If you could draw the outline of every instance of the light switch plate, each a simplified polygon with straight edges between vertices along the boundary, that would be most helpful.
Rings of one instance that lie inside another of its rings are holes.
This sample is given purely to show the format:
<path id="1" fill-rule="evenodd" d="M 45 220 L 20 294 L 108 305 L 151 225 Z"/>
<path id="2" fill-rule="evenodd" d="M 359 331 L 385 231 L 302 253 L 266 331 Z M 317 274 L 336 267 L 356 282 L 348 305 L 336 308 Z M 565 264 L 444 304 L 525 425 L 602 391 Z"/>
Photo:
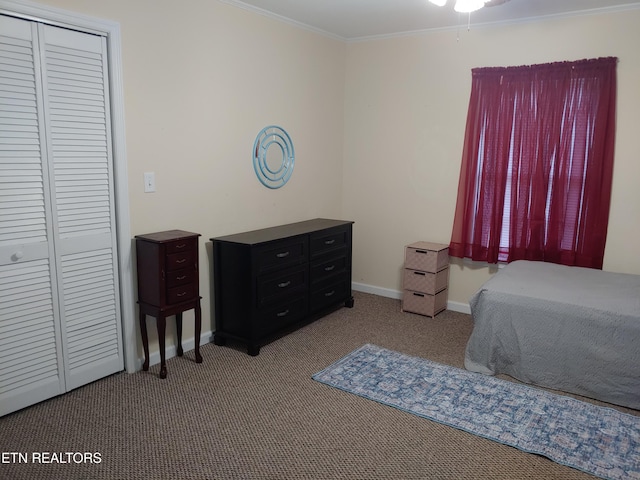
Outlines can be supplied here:
<path id="1" fill-rule="evenodd" d="M 156 191 L 155 178 L 155 173 L 153 172 L 145 172 L 144 175 L 144 192 L 147 193 L 151 193 Z"/>

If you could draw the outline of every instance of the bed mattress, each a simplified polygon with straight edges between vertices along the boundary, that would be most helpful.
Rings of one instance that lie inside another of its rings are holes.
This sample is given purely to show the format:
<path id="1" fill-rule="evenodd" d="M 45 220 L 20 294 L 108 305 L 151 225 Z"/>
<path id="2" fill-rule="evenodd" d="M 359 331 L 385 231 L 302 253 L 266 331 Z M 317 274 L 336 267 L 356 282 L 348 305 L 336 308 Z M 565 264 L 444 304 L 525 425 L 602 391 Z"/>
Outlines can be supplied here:
<path id="1" fill-rule="evenodd" d="M 515 261 L 502 268 L 471 297 L 470 303 L 474 327 L 465 351 L 465 366 L 468 370 L 488 374 L 506 374 L 524 382 L 581 395 L 611 403 L 640 410 L 640 275 L 621 274 L 586 268 L 564 266 L 543 262 Z"/>

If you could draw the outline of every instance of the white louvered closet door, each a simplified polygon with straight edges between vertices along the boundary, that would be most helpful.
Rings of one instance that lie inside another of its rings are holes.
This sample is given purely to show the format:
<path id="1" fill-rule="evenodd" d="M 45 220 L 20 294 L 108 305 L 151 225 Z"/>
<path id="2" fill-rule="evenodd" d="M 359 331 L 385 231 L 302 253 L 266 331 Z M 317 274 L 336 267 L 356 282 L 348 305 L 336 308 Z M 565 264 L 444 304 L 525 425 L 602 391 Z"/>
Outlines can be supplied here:
<path id="1" fill-rule="evenodd" d="M 38 57 L 37 24 L 0 16 L 0 415 L 61 393 L 65 390 L 60 322 L 55 271 L 54 248 L 51 236 L 52 226 L 52 215 L 45 146 L 41 133 L 44 129 L 41 84 Z"/>
<path id="2" fill-rule="evenodd" d="M 0 240 L 0 415 L 27 406 L 123 369 L 120 309 L 118 282 L 112 159 L 111 152 L 106 44 L 102 37 L 7 17 L 0 16 Z"/>

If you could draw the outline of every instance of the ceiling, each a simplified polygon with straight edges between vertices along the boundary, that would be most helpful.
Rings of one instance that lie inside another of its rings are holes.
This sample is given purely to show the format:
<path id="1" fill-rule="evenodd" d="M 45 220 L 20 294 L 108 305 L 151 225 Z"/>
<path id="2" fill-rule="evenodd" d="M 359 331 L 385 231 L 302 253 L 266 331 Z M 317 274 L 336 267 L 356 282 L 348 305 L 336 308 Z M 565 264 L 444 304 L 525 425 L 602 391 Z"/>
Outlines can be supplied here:
<path id="1" fill-rule="evenodd" d="M 459 14 L 453 10 L 454 0 L 450 0 L 446 6 L 438 7 L 424 0 L 219 0 L 229 4 L 288 22 L 329 36 L 347 41 L 374 37 L 398 35 L 434 29 L 452 28 L 460 26 L 500 23 L 509 23 L 532 20 L 547 17 L 597 13 L 640 8 L 640 1 L 626 0 L 510 0 L 500 5 L 484 8 L 470 14 Z"/>

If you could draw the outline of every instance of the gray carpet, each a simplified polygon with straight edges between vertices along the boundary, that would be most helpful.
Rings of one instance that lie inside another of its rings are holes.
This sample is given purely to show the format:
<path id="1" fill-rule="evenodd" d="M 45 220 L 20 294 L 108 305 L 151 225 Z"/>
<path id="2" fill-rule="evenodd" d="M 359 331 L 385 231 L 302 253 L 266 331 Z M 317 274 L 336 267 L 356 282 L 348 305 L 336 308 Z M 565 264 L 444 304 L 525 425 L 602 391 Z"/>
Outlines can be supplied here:
<path id="1" fill-rule="evenodd" d="M 473 324 L 469 315 L 445 311 L 434 319 L 400 312 L 400 301 L 356 292 L 354 309 L 343 308 L 262 348 L 260 356 L 250 358 L 239 344 L 222 347 L 209 344 L 201 348 L 204 364 L 194 364 L 192 351 L 168 361 L 168 379 L 159 380 L 157 364 L 148 372 L 118 374 L 0 419 L 0 451 L 5 452 L 35 452 L 99 452 L 100 464 L 66 464 L 0 463 L 0 479 L 271 479 L 276 480 L 331 479 L 586 479 L 594 477 L 533 455 L 337 390 L 312 380 L 310 376 L 366 342 L 462 368 L 464 348 Z"/>

